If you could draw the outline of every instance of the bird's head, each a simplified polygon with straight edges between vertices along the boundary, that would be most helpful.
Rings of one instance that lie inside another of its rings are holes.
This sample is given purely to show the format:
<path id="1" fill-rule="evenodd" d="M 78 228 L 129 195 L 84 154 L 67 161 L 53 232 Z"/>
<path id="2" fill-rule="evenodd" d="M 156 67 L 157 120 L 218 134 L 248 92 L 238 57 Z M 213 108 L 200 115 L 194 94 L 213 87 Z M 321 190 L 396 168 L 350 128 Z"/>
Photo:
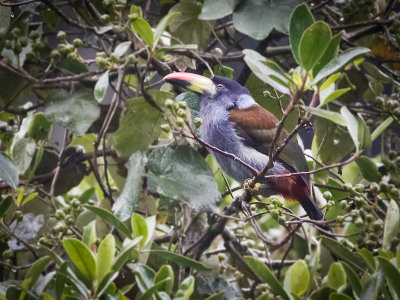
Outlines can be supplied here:
<path id="1" fill-rule="evenodd" d="M 173 85 L 192 91 L 200 96 L 203 105 L 211 104 L 225 107 L 226 109 L 237 108 L 247 108 L 255 103 L 247 89 L 234 80 L 225 77 L 215 76 L 211 79 L 200 75 L 184 72 L 175 72 L 164 77 L 163 80 Z"/>

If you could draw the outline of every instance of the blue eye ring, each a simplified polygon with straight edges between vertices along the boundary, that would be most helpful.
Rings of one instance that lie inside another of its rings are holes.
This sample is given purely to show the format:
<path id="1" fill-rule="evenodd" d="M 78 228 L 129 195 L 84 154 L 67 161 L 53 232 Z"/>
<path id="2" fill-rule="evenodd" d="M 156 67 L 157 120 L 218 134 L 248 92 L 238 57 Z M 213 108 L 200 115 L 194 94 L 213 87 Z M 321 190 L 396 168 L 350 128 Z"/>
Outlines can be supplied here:
<path id="1" fill-rule="evenodd" d="M 225 88 L 223 84 L 217 84 L 216 88 L 218 89 L 216 90 L 221 90 Z"/>

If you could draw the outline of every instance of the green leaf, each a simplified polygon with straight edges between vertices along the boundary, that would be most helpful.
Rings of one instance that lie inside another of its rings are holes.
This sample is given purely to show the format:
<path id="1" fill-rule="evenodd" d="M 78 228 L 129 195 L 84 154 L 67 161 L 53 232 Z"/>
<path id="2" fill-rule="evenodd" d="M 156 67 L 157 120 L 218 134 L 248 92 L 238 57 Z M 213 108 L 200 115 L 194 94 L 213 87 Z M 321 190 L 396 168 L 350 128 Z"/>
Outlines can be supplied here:
<path id="1" fill-rule="evenodd" d="M 25 299 L 26 294 L 27 295 L 26 291 L 30 291 L 33 287 L 39 278 L 41 274 L 46 266 L 50 261 L 51 260 L 49 256 L 43 256 L 34 262 L 34 264 L 30 267 L 25 276 L 25 278 L 21 285 L 23 289 L 21 293 L 19 298 L 20 300 Z"/>
<path id="2" fill-rule="evenodd" d="M 340 111 L 342 116 L 346 121 L 346 125 L 350 134 L 351 137 L 357 149 L 361 148 L 360 147 L 360 143 L 358 134 L 359 130 L 358 126 L 358 122 L 356 118 L 347 108 L 348 107 L 343 106 Z"/>
<path id="3" fill-rule="evenodd" d="M 109 71 L 107 71 L 101 75 L 96 83 L 94 90 L 94 98 L 95 98 L 97 102 L 101 103 L 103 100 L 106 93 L 107 89 L 109 85 Z"/>
<path id="4" fill-rule="evenodd" d="M 19 171 L 19 174 L 24 174 L 25 172 L 31 164 L 33 157 L 35 153 L 36 145 L 35 141 L 31 138 L 25 138 L 18 140 L 14 145 L 12 152 L 15 162 L 15 164 Z"/>
<path id="5" fill-rule="evenodd" d="M 336 73 L 332 75 L 325 80 L 320 87 L 320 91 L 322 91 L 327 88 L 334 84 L 336 81 L 341 75 L 341 73 Z"/>
<path id="6" fill-rule="evenodd" d="M 169 13 L 161 19 L 157 26 L 156 27 L 154 33 L 154 38 L 153 49 L 156 47 L 160 39 L 166 28 L 173 19 L 177 16 L 181 15 L 181 13 L 180 12 L 177 12 L 173 13 Z M 196 48 L 197 50 L 197 45 Z"/>
<path id="7" fill-rule="evenodd" d="M 203 21 L 198 18 L 201 12 L 201 4 L 196 2 L 186 1 L 181 1 L 170 9 L 169 13 L 171 14 L 177 12 L 181 13 L 170 22 L 169 27 L 170 31 L 173 35 L 173 36 L 178 38 L 185 44 L 197 44 L 201 47 L 206 41 L 209 37 L 211 33 L 211 30 L 214 26 L 214 21 Z"/>
<path id="8" fill-rule="evenodd" d="M 93 93 L 87 90 L 82 90 L 76 91 L 72 94 L 71 94 L 64 90 L 54 90 L 49 94 L 50 105 L 46 106 L 45 113 L 47 119 L 58 124 L 63 127 L 71 130 L 75 134 L 79 136 L 84 135 L 91 125 L 100 115 L 100 110 L 96 102 L 93 98 Z"/>
<path id="9" fill-rule="evenodd" d="M 169 265 L 163 265 L 156 274 L 154 279 L 154 283 L 157 284 L 160 282 L 163 282 L 163 284 L 158 286 L 158 291 L 163 291 L 169 294 L 172 293 L 174 285 L 174 277 L 175 279 L 173 268 Z"/>
<path id="10" fill-rule="evenodd" d="M 303 109 L 313 114 L 314 115 L 327 119 L 339 125 L 343 126 L 347 126 L 347 120 L 340 114 L 336 112 L 323 109 L 305 106 L 302 106 Z"/>
<path id="11" fill-rule="evenodd" d="M 175 295 L 174 300 L 189 300 L 194 290 L 194 288 L 195 280 L 193 276 L 189 276 L 183 280 L 178 291 L 177 291 Z"/>
<path id="12" fill-rule="evenodd" d="M 86 226 L 84 227 L 82 235 L 82 242 L 84 242 L 88 248 L 91 248 L 92 244 L 95 243 L 97 238 L 96 233 L 96 222 L 95 220 L 91 222 Z"/>
<path id="13" fill-rule="evenodd" d="M 161 131 L 160 126 L 162 113 L 156 108 L 146 101 L 144 97 L 138 97 L 126 101 L 126 109 L 121 116 L 118 130 L 111 135 L 110 140 L 119 155 L 123 157 L 128 157 L 133 153 L 139 150 L 147 150 L 148 145 L 158 138 Z M 168 92 L 152 90 L 154 91 L 147 91 L 157 106 L 162 106 L 166 99 L 173 98 L 173 94 Z M 136 141 L 133 144 L 132 141 Z"/>
<path id="14" fill-rule="evenodd" d="M 223 290 L 221 291 L 216 293 L 206 298 L 205 300 L 220 300 L 224 299 L 225 293 L 225 291 Z"/>
<path id="15" fill-rule="evenodd" d="M 82 242 L 76 239 L 72 238 L 64 238 L 62 242 L 64 248 L 71 260 L 84 277 L 88 280 L 91 281 L 95 280 L 96 276 L 96 262 L 94 257 L 92 253 L 86 245 Z"/>
<path id="16" fill-rule="evenodd" d="M 3 217 L 13 202 L 13 197 L 11 196 L 7 196 L 6 198 L 2 199 L 0 198 L 1 199 L 0 206 L 0 218 Z"/>
<path id="17" fill-rule="evenodd" d="M 382 257 L 378 256 L 378 260 L 387 280 L 392 286 L 396 293 L 399 298 L 400 296 L 400 284 L 399 286 L 400 278 L 400 273 L 398 269 L 388 260 Z"/>
<path id="18" fill-rule="evenodd" d="M 96 296 L 99 297 L 105 292 L 106 292 L 109 287 L 110 289 L 111 284 L 115 285 L 114 284 L 115 279 L 119 276 L 118 272 L 114 273 L 110 272 L 111 273 L 106 274 L 101 282 L 99 282 L 96 291 Z M 113 289 L 115 288 L 113 287 L 112 287 Z"/>
<path id="19" fill-rule="evenodd" d="M 96 278 L 98 283 L 101 283 L 102 281 L 109 272 L 111 272 L 112 267 L 115 255 L 115 240 L 112 234 L 108 234 L 101 242 L 99 246 L 96 261 Z"/>
<path id="20" fill-rule="evenodd" d="M 393 238 L 396 237 L 400 230 L 400 214 L 398 205 L 395 200 L 392 199 L 387 210 L 386 215 L 385 221 L 383 238 L 383 242 L 382 246 L 384 251 L 388 251 L 390 250 Z"/>
<path id="21" fill-rule="evenodd" d="M 131 233 L 124 223 L 110 212 L 102 208 L 94 206 L 86 205 L 84 205 L 84 207 L 100 217 L 101 219 L 111 226 L 113 226 L 121 233 L 125 234 L 125 235 L 130 237 Z"/>
<path id="22" fill-rule="evenodd" d="M 42 11 L 43 17 L 43 19 L 47 26 L 54 30 L 55 29 L 56 29 L 58 24 L 59 18 L 59 16 L 57 12 L 49 8 Z"/>
<path id="23" fill-rule="evenodd" d="M 34 114 L 33 119 L 29 125 L 27 135 L 31 138 L 37 142 L 43 140 L 47 140 L 49 136 L 51 129 L 51 124 L 47 119 L 43 113 L 44 112 L 38 112 Z"/>
<path id="24" fill-rule="evenodd" d="M 342 286 L 346 285 L 346 273 L 341 263 L 335 262 L 334 262 L 330 265 L 328 273 L 328 286 L 336 290 L 337 290 Z"/>
<path id="25" fill-rule="evenodd" d="M 126 41 L 119 44 L 117 46 L 114 50 L 112 54 L 119 58 L 124 55 L 131 45 L 131 43 L 130 41 Z"/>
<path id="26" fill-rule="evenodd" d="M 133 234 L 135 238 L 141 236 L 142 236 L 142 239 L 140 243 L 140 244 L 142 248 L 145 244 L 147 240 L 148 232 L 147 224 L 145 218 L 138 214 L 134 213 L 133 212 L 131 219 L 131 227 Z"/>
<path id="27" fill-rule="evenodd" d="M 235 28 L 239 31 L 257 40 L 261 40 L 268 36 L 274 28 L 281 32 L 288 33 L 289 21 L 292 10 L 302 1 L 296 0 L 274 0 L 266 1 L 248 0 L 246 1 L 241 1 L 233 13 L 233 23 Z"/>
<path id="28" fill-rule="evenodd" d="M 358 253 L 363 257 L 365 261 L 368 265 L 371 270 L 376 270 L 376 265 L 374 257 L 372 253 L 372 252 L 365 248 L 363 248 L 359 250 L 358 249 Z"/>
<path id="29" fill-rule="evenodd" d="M 334 36 L 331 39 L 323 55 L 318 62 L 314 67 L 312 71 L 314 77 L 318 74 L 321 69 L 333 59 L 337 56 L 340 46 L 342 35 L 343 34 L 339 33 Z"/>
<path id="30" fill-rule="evenodd" d="M 153 32 L 150 25 L 149 24 L 144 18 L 140 17 L 137 18 L 130 21 L 132 31 L 140 36 L 146 45 L 153 46 L 154 40 Z"/>
<path id="31" fill-rule="evenodd" d="M 137 252 L 135 252 L 135 247 L 139 244 L 142 239 L 142 237 L 138 237 L 133 240 L 129 240 L 128 242 L 124 243 L 124 247 L 122 248 L 120 252 L 115 259 L 112 269 L 117 272 L 129 261 L 130 261 L 136 256 Z"/>
<path id="32" fill-rule="evenodd" d="M 342 265 L 346 273 L 348 281 L 350 285 L 353 289 L 356 294 L 356 295 L 360 296 L 361 292 L 363 288 L 361 284 L 360 280 L 357 274 L 350 265 L 349 265 L 345 262 L 341 262 Z"/>
<path id="33" fill-rule="evenodd" d="M 154 281 L 155 273 L 151 268 L 143 264 L 138 264 L 135 268 L 135 276 L 136 282 L 141 292 L 144 293 L 150 288 L 154 285 Z"/>
<path id="34" fill-rule="evenodd" d="M 358 166 L 363 177 L 367 180 L 371 182 L 379 182 L 381 179 L 381 174 L 379 173 L 378 168 L 376 164 L 373 160 L 368 157 L 364 156 L 361 156 L 356 159 L 356 162 Z"/>
<path id="35" fill-rule="evenodd" d="M 305 30 L 301 38 L 299 46 L 299 57 L 301 62 L 301 66 L 306 70 L 311 70 L 318 62 L 323 55 L 328 45 L 332 35 L 329 25 L 322 21 L 317 21 Z"/>
<path id="36" fill-rule="evenodd" d="M 244 256 L 243 258 L 252 271 L 259 277 L 261 278 L 263 282 L 268 284 L 274 292 L 275 293 L 279 295 L 283 298 L 287 300 L 291 298 L 289 296 L 278 280 L 272 272 L 265 264 L 254 258 L 250 256 Z"/>
<path id="37" fill-rule="evenodd" d="M 141 189 L 142 178 L 144 171 L 145 166 L 147 162 L 147 158 L 144 152 L 138 151 L 131 155 L 127 166 L 128 170 L 128 176 L 125 183 L 124 187 L 120 195 L 113 205 L 113 211 L 116 216 L 123 221 L 127 220 L 132 214 L 135 210 L 140 193 Z"/>
<path id="38" fill-rule="evenodd" d="M 203 158 L 197 151 L 187 146 L 180 146 L 174 150 L 167 147 L 158 148 L 153 151 L 149 157 L 148 166 L 148 186 L 149 190 L 175 200 L 184 200 L 193 208 L 200 211 L 213 211 L 217 206 L 220 196 L 212 171 Z"/>
<path id="39" fill-rule="evenodd" d="M 293 294 L 300 296 L 304 294 L 307 290 L 310 282 L 310 273 L 307 266 L 303 260 L 300 260 L 290 266 L 285 276 L 284 283 L 284 287 L 286 291 L 290 291 Z"/>
<path id="40" fill-rule="evenodd" d="M 347 248 L 339 242 L 331 238 L 330 238 L 323 236 L 321 238 L 321 242 L 323 246 L 327 247 L 334 254 L 340 259 L 341 259 L 346 262 L 353 267 L 357 268 L 357 270 L 361 270 L 362 271 L 366 268 L 366 264 L 363 259 L 359 254 L 355 253 L 353 253 Z"/>
<path id="41" fill-rule="evenodd" d="M 236 4 L 236 0 L 221 0 L 217 1 L 213 0 L 205 0 L 203 5 L 202 8 L 201 13 L 198 17 L 199 19 L 204 20 L 214 20 L 222 18 L 228 15 L 232 14 L 233 11 Z"/>
<path id="42" fill-rule="evenodd" d="M 245 56 L 244 57 L 245 62 L 258 78 L 271 86 L 278 91 L 284 94 L 290 94 L 290 90 L 288 87 L 288 81 L 283 72 L 279 68 L 278 66 L 255 51 L 250 49 L 246 49 L 242 51 Z M 280 79 L 276 82 L 275 78 Z"/>
<path id="43" fill-rule="evenodd" d="M 371 149 L 372 145 L 372 141 L 371 136 L 369 129 L 364 120 L 364 119 L 359 116 L 357 116 L 356 119 L 357 119 L 358 127 L 358 138 L 360 142 L 360 149 L 368 150 Z"/>
<path id="44" fill-rule="evenodd" d="M 153 293 L 154 294 L 158 291 L 162 291 L 162 287 L 165 285 L 163 284 L 169 280 L 169 278 L 167 278 L 157 283 L 154 283 L 154 285 L 146 290 L 138 299 L 139 300 L 149 300 L 154 299 Z M 159 296 L 158 292 L 157 295 L 158 296 Z"/>
<path id="45" fill-rule="evenodd" d="M 376 272 L 372 274 L 372 275 L 365 284 L 361 294 L 360 296 L 360 300 L 373 300 L 377 299 L 378 292 L 380 287 L 380 283 L 381 281 L 379 277 L 380 277 L 378 272 Z"/>
<path id="46" fill-rule="evenodd" d="M 329 287 L 327 286 L 325 286 L 316 290 L 310 295 L 310 299 L 313 300 L 324 300 L 329 299 L 330 294 L 334 293 L 335 291 Z"/>
<path id="47" fill-rule="evenodd" d="M 19 179 L 18 170 L 14 163 L 8 156 L 1 152 L 0 153 L 0 181 L 2 181 L 8 185 L 13 188 L 17 188 L 19 184 Z"/>
<path id="48" fill-rule="evenodd" d="M 299 53 L 299 49 L 300 41 L 304 31 L 310 26 L 314 23 L 314 18 L 311 12 L 306 4 L 302 4 L 297 6 L 293 12 L 290 19 L 289 34 L 290 45 L 292 50 L 293 55 L 298 64 L 301 64 Z"/>
<path id="49" fill-rule="evenodd" d="M 321 105 L 326 104 L 338 98 L 347 92 L 351 90 L 351 88 L 343 88 L 345 89 L 340 89 L 336 90 L 325 97 L 323 99 L 321 96 Z"/>
<path id="50" fill-rule="evenodd" d="M 346 128 L 342 126 L 336 124 L 327 119 L 319 117 L 315 117 L 314 123 L 315 133 L 314 141 L 319 154 L 321 159 L 325 164 L 329 164 L 337 162 L 341 160 L 345 156 L 349 153 L 354 150 L 354 145 L 350 136 Z M 338 114 L 340 117 L 342 116 Z"/>
<path id="51" fill-rule="evenodd" d="M 329 300 L 353 300 L 353 298 L 345 294 L 341 293 L 332 293 L 331 295 L 330 293 Z"/>
<path id="52" fill-rule="evenodd" d="M 24 198 L 22 202 L 22 206 L 23 206 L 32 200 L 36 198 L 39 194 L 38 192 L 35 192 L 28 195 L 28 196 Z"/>
<path id="53" fill-rule="evenodd" d="M 168 260 L 169 261 L 174 262 L 180 265 L 185 267 L 189 267 L 196 270 L 205 271 L 210 270 L 210 269 L 200 262 L 192 259 L 188 257 L 172 252 L 164 250 L 150 250 L 150 253 L 158 256 Z"/>
<path id="54" fill-rule="evenodd" d="M 337 56 L 337 57 L 333 59 L 322 68 L 314 79 L 313 83 L 316 84 L 321 80 L 329 76 L 334 73 L 336 73 L 340 70 L 359 56 L 366 53 L 370 52 L 370 49 L 367 48 L 357 47 L 345 51 Z"/>
<path id="55" fill-rule="evenodd" d="M 389 117 L 383 122 L 372 132 L 371 136 L 371 140 L 373 141 L 381 134 L 385 131 L 388 126 L 390 126 L 390 125 L 393 121 L 394 120 L 393 117 Z"/>

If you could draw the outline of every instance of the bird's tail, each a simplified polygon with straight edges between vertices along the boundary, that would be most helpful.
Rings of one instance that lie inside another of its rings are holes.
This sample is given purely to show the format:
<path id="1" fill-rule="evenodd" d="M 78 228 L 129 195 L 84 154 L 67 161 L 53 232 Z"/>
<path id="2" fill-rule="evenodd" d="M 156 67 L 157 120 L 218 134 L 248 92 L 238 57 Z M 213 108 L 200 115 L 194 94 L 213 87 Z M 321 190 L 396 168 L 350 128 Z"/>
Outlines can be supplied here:
<path id="1" fill-rule="evenodd" d="M 324 216 L 321 211 L 320 209 L 314 201 L 307 194 L 300 199 L 300 202 L 310 219 L 315 220 L 324 220 Z M 325 225 L 318 225 L 318 227 L 323 230 L 319 230 L 321 233 L 330 236 L 332 236 L 328 233 L 332 232 L 331 228 L 329 226 Z"/>

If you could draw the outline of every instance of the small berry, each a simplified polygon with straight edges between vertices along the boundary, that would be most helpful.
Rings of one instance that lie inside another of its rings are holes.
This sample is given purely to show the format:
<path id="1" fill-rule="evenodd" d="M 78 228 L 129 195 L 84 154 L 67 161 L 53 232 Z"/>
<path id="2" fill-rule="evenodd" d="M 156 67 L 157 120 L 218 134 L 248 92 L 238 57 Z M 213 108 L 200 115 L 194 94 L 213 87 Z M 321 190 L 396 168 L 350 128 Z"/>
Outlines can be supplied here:
<path id="1" fill-rule="evenodd" d="M 63 31 L 59 31 L 56 36 L 57 38 L 57 39 L 61 40 L 65 40 L 66 38 L 66 33 Z"/>

